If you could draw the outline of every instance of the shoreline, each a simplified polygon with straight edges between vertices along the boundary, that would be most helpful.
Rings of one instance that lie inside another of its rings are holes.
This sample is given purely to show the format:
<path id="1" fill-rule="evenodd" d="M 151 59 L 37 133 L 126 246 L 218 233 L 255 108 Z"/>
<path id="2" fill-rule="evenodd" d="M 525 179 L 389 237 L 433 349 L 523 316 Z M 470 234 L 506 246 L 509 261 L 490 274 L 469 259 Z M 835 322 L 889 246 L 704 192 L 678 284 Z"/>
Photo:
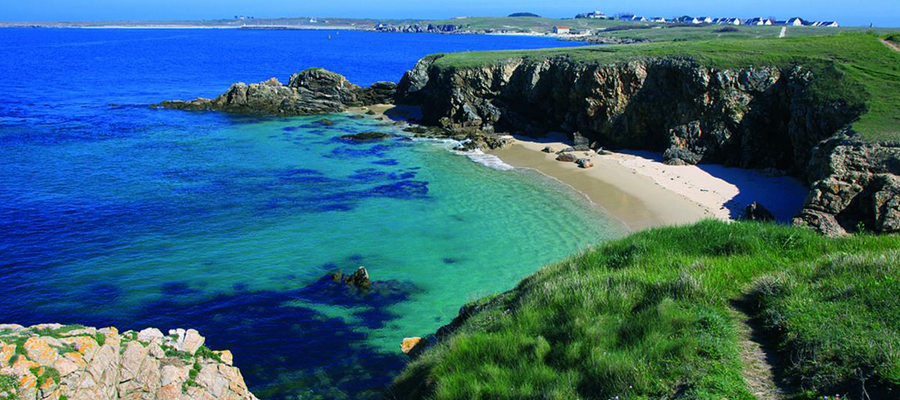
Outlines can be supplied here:
<path id="1" fill-rule="evenodd" d="M 530 169 L 563 183 L 586 197 L 598 210 L 617 220 L 630 232 L 659 227 L 691 224 L 706 219 L 732 221 L 738 219 L 746 206 L 753 201 L 762 201 L 779 222 L 787 222 L 801 210 L 808 190 L 800 181 L 792 177 L 767 175 L 761 171 L 713 165 L 693 165 L 675 166 L 664 164 L 658 154 L 645 151 L 619 151 L 601 155 L 594 152 L 573 152 L 579 158 L 591 158 L 594 168 L 584 169 L 574 163 L 557 161 L 555 152 L 573 144 L 561 134 L 557 133 L 540 138 L 510 136 L 514 142 L 505 148 L 483 151 L 515 169 Z M 380 104 L 367 107 L 353 107 L 346 111 L 386 121 L 415 121 L 419 116 L 419 110 L 405 106 Z M 547 145 L 555 151 L 547 154 L 542 151 Z M 371 110 L 375 114 L 365 114 Z"/>
<path id="2" fill-rule="evenodd" d="M 582 169 L 574 163 L 556 161 L 557 154 L 541 151 L 549 145 L 555 152 L 571 145 L 560 134 L 538 139 L 515 137 L 513 145 L 489 152 L 515 168 L 529 168 L 557 179 L 587 196 L 590 200 L 626 225 L 632 232 L 656 227 L 688 224 L 711 218 L 724 221 L 736 220 L 747 205 L 754 201 L 764 201 L 779 222 L 788 222 L 801 208 L 808 189 L 797 179 L 785 176 L 768 176 L 759 171 L 734 168 L 717 165 L 699 165 L 673 166 L 664 164 L 654 153 L 634 151 L 612 152 L 602 155 L 592 152 L 574 152 L 579 158 L 591 158 L 594 168 Z"/>

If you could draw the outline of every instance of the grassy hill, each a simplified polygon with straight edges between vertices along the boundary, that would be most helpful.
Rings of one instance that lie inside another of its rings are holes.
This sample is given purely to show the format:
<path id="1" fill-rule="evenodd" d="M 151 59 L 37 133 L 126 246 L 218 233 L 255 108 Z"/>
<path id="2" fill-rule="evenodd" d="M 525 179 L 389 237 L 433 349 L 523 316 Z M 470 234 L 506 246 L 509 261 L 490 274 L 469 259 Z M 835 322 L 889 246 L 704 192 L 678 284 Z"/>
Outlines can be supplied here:
<path id="1" fill-rule="evenodd" d="M 854 124 L 854 129 L 870 140 L 900 140 L 900 54 L 882 43 L 879 36 L 871 33 L 843 33 L 839 35 L 752 39 L 695 40 L 679 42 L 659 42 L 628 45 L 601 46 L 561 49 L 473 52 L 446 55 L 437 61 L 435 65 L 449 68 L 474 67 L 513 58 L 537 58 L 564 57 L 570 60 L 587 63 L 611 63 L 644 59 L 651 57 L 676 57 L 692 59 L 702 64 L 718 68 L 735 68 L 757 66 L 773 66 L 786 67 L 801 65 L 817 71 L 820 79 L 816 80 L 816 94 L 823 99 L 842 98 L 850 104 L 864 103 L 868 111 Z M 883 37 L 897 40 L 897 35 Z"/>
<path id="2" fill-rule="evenodd" d="M 474 302 L 480 308 L 454 334 L 419 357 L 397 378 L 392 389 L 397 398 L 464 399 L 754 399 L 748 382 L 755 382 L 747 363 L 764 362 L 742 351 L 749 339 L 741 334 L 744 316 L 753 317 L 752 329 L 772 333 L 773 346 L 786 362 L 773 368 L 791 384 L 785 386 L 793 398 L 815 398 L 823 394 L 860 398 L 863 387 L 873 398 L 896 398 L 900 389 L 900 263 L 900 237 L 862 235 L 831 240 L 800 228 L 764 224 L 703 222 L 692 226 L 651 230 L 593 248 L 560 263 L 548 266 L 519 283 L 514 290 Z"/>

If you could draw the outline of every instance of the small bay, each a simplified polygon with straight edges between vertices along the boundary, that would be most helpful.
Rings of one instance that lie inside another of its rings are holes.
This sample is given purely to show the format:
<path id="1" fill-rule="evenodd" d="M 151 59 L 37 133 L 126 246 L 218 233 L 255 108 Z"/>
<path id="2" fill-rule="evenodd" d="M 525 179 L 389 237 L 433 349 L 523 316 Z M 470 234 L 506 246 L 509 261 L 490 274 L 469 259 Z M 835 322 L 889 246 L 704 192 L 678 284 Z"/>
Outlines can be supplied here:
<path id="1" fill-rule="evenodd" d="M 265 399 L 322 398 L 335 399 L 374 396 L 407 361 L 398 349 L 402 337 L 427 335 L 452 320 L 463 303 L 508 288 L 541 266 L 623 233 L 621 226 L 573 189 L 533 171 L 490 168 L 450 151 L 451 143 L 393 139 L 359 143 L 341 140 L 339 136 L 373 130 L 401 134 L 399 128 L 373 118 L 355 119 L 349 114 L 287 118 L 258 118 L 152 109 L 146 106 L 161 100 L 216 96 L 235 81 L 258 82 L 274 76 L 285 82 L 291 73 L 313 66 L 331 69 L 364 86 L 380 80 L 397 80 L 423 55 L 440 52 L 572 46 L 549 38 L 309 31 L 0 29 L 0 85 L 6 89 L 0 105 L 0 303 L 0 323 L 72 323 L 128 329 L 185 327 L 201 331 L 212 349 L 231 349 L 252 391 Z M 363 299 L 348 299 L 317 290 L 319 278 L 338 269 L 350 271 L 365 265 L 374 279 L 391 281 L 391 291 Z"/>

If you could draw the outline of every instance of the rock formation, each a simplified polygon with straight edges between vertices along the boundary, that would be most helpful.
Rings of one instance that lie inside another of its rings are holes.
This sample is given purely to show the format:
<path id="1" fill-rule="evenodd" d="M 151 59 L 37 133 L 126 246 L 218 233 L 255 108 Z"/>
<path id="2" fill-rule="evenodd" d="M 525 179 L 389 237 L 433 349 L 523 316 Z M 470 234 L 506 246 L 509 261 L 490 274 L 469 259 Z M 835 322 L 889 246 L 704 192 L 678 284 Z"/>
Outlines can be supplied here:
<path id="1" fill-rule="evenodd" d="M 99 329 L 74 325 L 42 324 L 26 328 L 19 325 L 0 325 L 0 377 L 15 383 L 9 390 L 19 399 L 59 400 L 132 399 L 206 399 L 257 400 L 249 391 L 239 370 L 232 365 L 232 354 L 228 351 L 213 351 L 204 346 L 205 338 L 194 330 L 172 329 L 167 336 L 157 329 L 149 328 L 139 332 L 129 331 L 120 334 L 115 327 Z"/>
<path id="2" fill-rule="evenodd" d="M 900 148 L 894 143 L 867 143 L 846 128 L 865 111 L 865 105 L 847 100 L 820 99 L 814 87 L 817 79 L 838 79 L 833 76 L 821 77 L 802 66 L 719 69 L 683 59 L 660 57 L 627 62 L 600 63 L 576 62 L 563 56 L 554 58 L 513 58 L 474 67 L 443 67 L 439 62 L 442 54 L 424 58 L 405 74 L 398 87 L 397 101 L 422 106 L 422 123 L 450 129 L 475 129 L 487 132 L 509 132 L 540 135 L 550 131 L 575 132 L 591 147 L 634 148 L 663 152 L 668 164 L 718 163 L 746 168 L 776 168 L 808 180 L 813 189 L 797 222 L 830 234 L 841 234 L 862 225 L 875 232 L 900 232 L 898 205 Z"/>
<path id="3" fill-rule="evenodd" d="M 385 103 L 392 103 L 396 90 L 396 84 L 389 82 L 378 82 L 369 87 L 363 88 L 351 83 L 342 75 L 320 68 L 312 68 L 292 75 L 288 84 L 284 85 L 274 78 L 264 82 L 249 85 L 242 83 L 233 84 L 228 91 L 213 99 L 200 98 L 188 101 L 164 101 L 156 107 L 194 111 L 219 111 L 255 115 L 309 115 L 341 112 L 350 107 L 357 107 Z"/>

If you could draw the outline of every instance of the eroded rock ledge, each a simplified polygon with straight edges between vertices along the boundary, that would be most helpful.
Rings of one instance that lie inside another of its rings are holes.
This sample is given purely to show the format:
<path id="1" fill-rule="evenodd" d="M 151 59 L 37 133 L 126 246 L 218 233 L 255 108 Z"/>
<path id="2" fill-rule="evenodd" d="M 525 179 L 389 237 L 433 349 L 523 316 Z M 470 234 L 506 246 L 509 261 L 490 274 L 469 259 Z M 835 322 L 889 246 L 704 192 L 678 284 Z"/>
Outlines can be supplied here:
<path id="1" fill-rule="evenodd" d="M 850 127 L 853 121 L 865 112 L 864 106 L 839 99 L 821 99 L 815 87 L 816 79 L 837 79 L 819 76 L 802 66 L 717 69 L 686 59 L 659 57 L 609 63 L 576 61 L 563 56 L 543 58 L 514 58 L 473 66 L 442 66 L 439 55 L 424 58 L 402 78 L 397 91 L 397 103 L 421 105 L 424 124 L 453 129 L 467 128 L 490 132 L 511 132 L 539 136 L 549 131 L 566 132 L 595 149 L 602 147 L 640 149 L 663 152 L 667 162 L 674 164 L 718 163 L 746 168 L 778 169 L 807 180 L 812 189 L 804 208 L 794 221 L 833 236 L 862 229 L 884 233 L 900 232 L 900 214 L 897 210 L 900 187 L 900 147 L 895 143 L 875 143 L 859 140 Z"/>
<path id="2" fill-rule="evenodd" d="M 38 399 L 42 400 L 147 399 L 169 400 L 200 399 L 257 400 L 249 391 L 239 370 L 232 365 L 232 354 L 228 351 L 212 351 L 204 345 L 205 339 L 196 330 L 171 329 L 166 336 L 156 328 L 120 333 L 113 327 L 99 329 L 74 325 L 44 324 L 28 327 L 0 324 L 0 398 Z"/>
<path id="3" fill-rule="evenodd" d="M 188 101 L 164 101 L 155 107 L 195 111 L 219 111 L 255 115 L 310 115 L 334 113 L 345 111 L 350 107 L 356 107 L 387 103 L 392 103 L 396 90 L 396 84 L 392 82 L 377 82 L 369 87 L 362 87 L 352 84 L 342 75 L 320 68 L 311 68 L 292 75 L 286 86 L 275 78 L 256 84 L 237 83 L 232 85 L 229 90 L 214 99 L 199 98 Z"/>

